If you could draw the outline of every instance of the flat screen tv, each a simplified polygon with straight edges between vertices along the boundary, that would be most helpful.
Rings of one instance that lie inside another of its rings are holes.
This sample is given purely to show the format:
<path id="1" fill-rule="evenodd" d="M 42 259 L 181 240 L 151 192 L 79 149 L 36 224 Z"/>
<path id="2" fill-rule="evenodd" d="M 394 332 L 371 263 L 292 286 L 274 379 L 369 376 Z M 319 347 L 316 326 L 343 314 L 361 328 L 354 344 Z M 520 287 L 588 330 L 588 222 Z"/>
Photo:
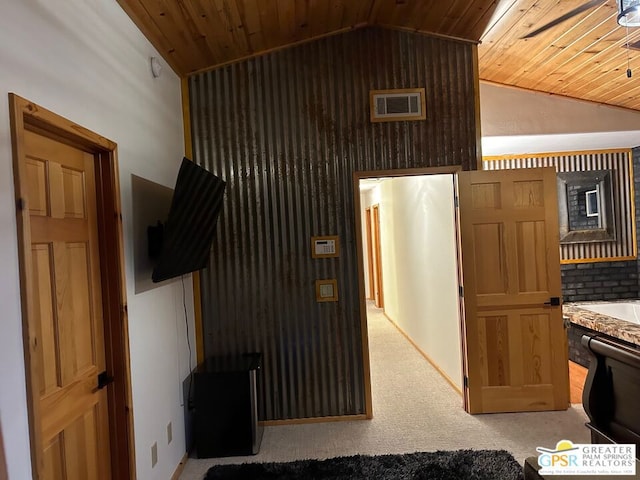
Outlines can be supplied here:
<path id="1" fill-rule="evenodd" d="M 156 260 L 152 275 L 153 282 L 158 282 L 202 269 L 207 265 L 216 225 L 222 205 L 225 186 L 225 182 L 215 175 L 184 157 L 178 174 L 168 216 L 165 223 L 148 229 L 150 256 Z"/>

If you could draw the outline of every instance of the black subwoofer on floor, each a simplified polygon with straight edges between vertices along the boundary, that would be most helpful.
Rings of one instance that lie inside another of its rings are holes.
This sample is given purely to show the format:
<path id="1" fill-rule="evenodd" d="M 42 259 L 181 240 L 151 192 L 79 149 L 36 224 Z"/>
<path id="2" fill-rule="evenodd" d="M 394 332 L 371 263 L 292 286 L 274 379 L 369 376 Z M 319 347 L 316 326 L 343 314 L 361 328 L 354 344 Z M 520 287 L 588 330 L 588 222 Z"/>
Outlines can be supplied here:
<path id="1" fill-rule="evenodd" d="M 263 429 L 258 423 L 258 392 L 261 379 L 262 354 L 258 353 L 219 357 L 211 357 L 197 367 L 193 377 L 194 435 L 196 454 L 199 458 L 246 455 L 251 455 L 259 452 Z"/>

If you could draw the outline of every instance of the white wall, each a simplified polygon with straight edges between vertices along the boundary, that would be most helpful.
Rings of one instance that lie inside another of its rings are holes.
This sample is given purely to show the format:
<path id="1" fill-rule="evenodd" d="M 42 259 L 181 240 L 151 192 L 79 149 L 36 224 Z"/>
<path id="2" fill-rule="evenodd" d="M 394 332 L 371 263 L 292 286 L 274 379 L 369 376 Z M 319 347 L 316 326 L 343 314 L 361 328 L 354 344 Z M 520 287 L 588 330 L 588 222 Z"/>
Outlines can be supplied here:
<path id="1" fill-rule="evenodd" d="M 173 188 L 184 149 L 179 79 L 165 63 L 160 79 L 151 78 L 149 56 L 159 56 L 114 0 L 0 0 L 0 176 L 0 304 L 2 309 L 0 343 L 0 413 L 10 478 L 18 480 L 31 478 L 21 327 L 20 300 L 10 134 L 7 93 L 14 92 L 98 133 L 118 144 L 126 265 L 137 470 L 138 479 L 169 479 L 185 451 L 180 381 L 189 371 L 180 281 L 138 295 L 134 295 L 131 186 L 132 173 Z M 186 298 L 189 320 L 193 332 L 193 309 L 191 279 L 186 278 Z M 154 441 L 158 442 L 159 463 L 151 470 L 150 448 Z M 165 425 L 173 421 L 174 442 L 167 446 Z"/>
<path id="2" fill-rule="evenodd" d="M 630 148 L 640 145 L 640 112 L 623 108 L 615 107 L 539 92 L 481 82 L 480 87 L 480 99 L 482 142 L 483 155 L 497 155 L 526 153 L 572 151 L 618 148 Z"/>
<path id="3" fill-rule="evenodd" d="M 452 175 L 431 175 L 425 176 L 395 178 L 384 182 L 380 185 L 381 199 L 380 204 L 383 280 L 385 312 L 430 358 L 455 385 L 461 388 L 460 322 L 458 308 L 458 288 Z"/>

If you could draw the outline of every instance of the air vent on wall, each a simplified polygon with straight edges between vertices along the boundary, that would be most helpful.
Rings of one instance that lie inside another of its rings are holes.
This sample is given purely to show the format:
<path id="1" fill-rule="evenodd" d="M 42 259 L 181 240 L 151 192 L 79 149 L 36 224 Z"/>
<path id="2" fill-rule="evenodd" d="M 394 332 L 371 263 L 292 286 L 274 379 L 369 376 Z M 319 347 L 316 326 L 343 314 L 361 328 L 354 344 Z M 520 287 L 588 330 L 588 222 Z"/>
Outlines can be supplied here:
<path id="1" fill-rule="evenodd" d="M 425 88 L 417 89 L 374 90 L 370 92 L 370 114 L 372 122 L 394 121 L 405 120 L 423 120 L 426 118 L 425 105 Z"/>

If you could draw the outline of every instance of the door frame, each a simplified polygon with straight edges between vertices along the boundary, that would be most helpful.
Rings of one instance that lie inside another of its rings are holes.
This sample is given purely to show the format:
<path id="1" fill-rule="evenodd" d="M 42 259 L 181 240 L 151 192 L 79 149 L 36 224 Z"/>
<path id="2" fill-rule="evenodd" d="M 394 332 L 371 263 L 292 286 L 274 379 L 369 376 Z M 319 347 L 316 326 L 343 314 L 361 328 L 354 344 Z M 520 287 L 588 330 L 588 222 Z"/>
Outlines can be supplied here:
<path id="1" fill-rule="evenodd" d="M 357 171 L 353 173 L 353 193 L 355 221 L 356 249 L 358 276 L 358 292 L 360 316 L 362 357 L 365 399 L 365 414 L 367 419 L 373 418 L 371 373 L 368 334 L 368 327 L 366 305 L 366 295 L 364 271 L 363 235 L 362 228 L 362 209 L 361 205 L 359 183 L 361 179 L 378 178 L 390 178 L 408 176 L 416 176 L 440 174 L 454 174 L 462 170 L 461 164 L 456 166 L 431 167 L 408 169 L 368 171 Z"/>
<path id="2" fill-rule="evenodd" d="M 27 177 L 24 167 L 24 131 L 29 130 L 66 143 L 93 154 L 96 174 L 96 191 L 102 295 L 103 299 L 106 366 L 108 373 L 116 379 L 108 388 L 109 430 L 111 453 L 112 474 L 114 478 L 135 479 L 135 460 L 127 308 L 122 225 L 117 154 L 117 144 L 44 108 L 10 92 L 9 99 L 17 229 L 26 389 L 32 472 L 33 479 L 42 479 L 44 463 L 42 437 L 40 431 L 40 408 L 38 398 L 38 380 L 41 368 L 37 354 L 38 344 L 32 283 L 30 218 L 26 196 L 27 188 Z"/>
<path id="3" fill-rule="evenodd" d="M 372 212 L 373 244 L 375 262 L 374 269 L 374 287 L 373 298 L 376 307 L 384 310 L 384 293 L 383 284 L 382 261 L 382 256 L 380 236 L 380 203 L 372 205 Z"/>
<path id="4" fill-rule="evenodd" d="M 373 257 L 372 232 L 371 234 L 372 224 L 372 217 L 371 208 L 367 207 L 365 210 L 365 228 L 367 229 L 366 234 L 367 258 L 368 285 L 370 294 L 368 299 L 375 299 L 374 287 L 375 288 L 373 275 L 374 275 Z"/>

